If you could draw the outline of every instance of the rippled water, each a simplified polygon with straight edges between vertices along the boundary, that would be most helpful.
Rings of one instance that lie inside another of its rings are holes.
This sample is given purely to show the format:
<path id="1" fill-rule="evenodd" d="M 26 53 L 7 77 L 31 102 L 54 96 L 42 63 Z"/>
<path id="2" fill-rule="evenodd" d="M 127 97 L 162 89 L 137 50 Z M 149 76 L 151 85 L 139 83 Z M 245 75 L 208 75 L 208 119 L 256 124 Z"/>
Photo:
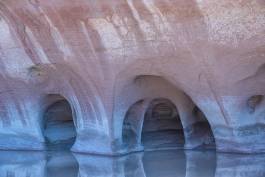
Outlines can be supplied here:
<path id="1" fill-rule="evenodd" d="M 0 151 L 0 177 L 265 177 L 265 155 L 258 154 L 256 155 L 248 155 L 215 153 L 214 151 L 171 151 L 159 151 L 131 154 L 126 156 L 113 158 L 100 156 L 96 156 L 80 154 L 76 154 L 68 152 L 32 152 Z"/>

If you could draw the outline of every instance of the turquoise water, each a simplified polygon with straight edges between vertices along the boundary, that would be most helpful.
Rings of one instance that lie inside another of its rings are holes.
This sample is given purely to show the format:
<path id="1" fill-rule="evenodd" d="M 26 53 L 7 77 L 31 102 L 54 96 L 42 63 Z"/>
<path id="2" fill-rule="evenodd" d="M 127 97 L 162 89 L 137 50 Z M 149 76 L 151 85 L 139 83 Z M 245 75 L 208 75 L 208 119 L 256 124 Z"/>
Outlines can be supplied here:
<path id="1" fill-rule="evenodd" d="M 265 177 L 265 155 L 260 154 L 252 155 L 216 153 L 213 151 L 179 151 L 174 150 L 170 151 L 157 151 L 131 154 L 123 157 L 112 157 L 96 156 L 84 154 L 78 154 L 67 152 L 32 152 L 0 151 L 0 177 Z"/>

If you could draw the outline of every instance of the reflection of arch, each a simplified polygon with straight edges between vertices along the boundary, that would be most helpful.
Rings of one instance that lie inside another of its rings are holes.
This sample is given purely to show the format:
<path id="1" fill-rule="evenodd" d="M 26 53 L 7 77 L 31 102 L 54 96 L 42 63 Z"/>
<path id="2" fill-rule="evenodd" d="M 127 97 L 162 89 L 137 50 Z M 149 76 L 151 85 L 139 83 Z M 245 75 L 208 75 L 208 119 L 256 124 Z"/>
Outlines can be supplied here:
<path id="1" fill-rule="evenodd" d="M 205 176 L 213 177 L 217 175 L 215 175 L 216 167 L 216 152 L 212 151 L 185 151 L 186 163 L 186 173 L 185 177 L 195 177 L 202 176 L 207 177 Z M 203 162 L 208 162 L 206 163 L 201 163 Z M 228 175 L 223 175 L 226 176 Z"/>
<path id="2" fill-rule="evenodd" d="M 91 156 L 85 155 L 81 153 L 75 153 L 74 155 L 76 159 L 78 162 L 79 168 L 79 172 L 78 177 L 98 176 L 105 177 L 103 176 L 124 177 L 146 177 L 144 170 L 142 161 L 143 157 L 143 153 L 134 153 L 126 155 L 127 156 L 115 157 L 116 158 L 105 156 Z"/>
<path id="3" fill-rule="evenodd" d="M 73 145 L 75 141 L 76 136 L 75 117 L 75 113 L 69 102 L 62 96 L 57 94 L 51 94 L 46 97 L 46 98 L 44 102 L 46 108 L 44 113 L 43 116 L 42 124 L 43 134 L 45 138 L 45 143 L 48 150 L 65 149 L 70 149 Z"/>
<path id="4" fill-rule="evenodd" d="M 78 175 L 79 167 L 78 162 L 72 153 L 68 152 L 60 152 L 59 155 L 55 153 L 50 153 L 53 154 L 49 156 L 46 161 L 46 172 L 44 176 L 39 176 L 42 177 L 50 176 L 53 177 L 63 177 L 61 176 L 68 177 L 77 177 Z"/>
<path id="5" fill-rule="evenodd" d="M 170 100 L 162 98 L 152 100 L 147 110 L 145 115 L 144 120 L 142 131 L 142 135 L 141 139 L 145 149 L 170 148 L 183 148 L 184 144 L 184 136 L 183 127 L 176 107 Z"/>
<path id="6" fill-rule="evenodd" d="M 145 152 L 142 161 L 146 177 L 176 177 L 174 176 L 183 177 L 192 177 L 190 176 L 186 176 L 186 157 L 184 151 L 170 150 L 166 150 L 168 151 L 151 151 Z"/>

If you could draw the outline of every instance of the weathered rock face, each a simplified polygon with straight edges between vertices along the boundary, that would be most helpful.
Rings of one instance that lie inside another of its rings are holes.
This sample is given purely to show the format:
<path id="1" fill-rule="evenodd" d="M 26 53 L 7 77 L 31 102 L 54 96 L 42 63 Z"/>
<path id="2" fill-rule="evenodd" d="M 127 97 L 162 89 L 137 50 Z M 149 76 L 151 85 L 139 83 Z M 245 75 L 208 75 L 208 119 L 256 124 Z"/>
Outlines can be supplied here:
<path id="1" fill-rule="evenodd" d="M 263 0 L 175 0 L 171 1 L 157 0 L 105 0 L 99 1 L 89 0 L 21 0 L 0 0 L 0 144 L 0 149 L 45 149 L 44 127 L 45 123 L 44 115 L 49 107 L 58 101 L 56 98 L 51 99 L 53 94 L 63 98 L 71 105 L 72 117 L 76 131 L 76 138 L 72 151 L 106 154 L 119 154 L 142 150 L 142 130 L 147 110 L 155 99 L 168 99 L 174 104 L 181 122 L 185 139 L 184 148 L 194 148 L 215 143 L 217 150 L 233 152 L 265 152 L 265 76 L 265 4 Z M 124 139 L 123 134 L 130 137 Z"/>

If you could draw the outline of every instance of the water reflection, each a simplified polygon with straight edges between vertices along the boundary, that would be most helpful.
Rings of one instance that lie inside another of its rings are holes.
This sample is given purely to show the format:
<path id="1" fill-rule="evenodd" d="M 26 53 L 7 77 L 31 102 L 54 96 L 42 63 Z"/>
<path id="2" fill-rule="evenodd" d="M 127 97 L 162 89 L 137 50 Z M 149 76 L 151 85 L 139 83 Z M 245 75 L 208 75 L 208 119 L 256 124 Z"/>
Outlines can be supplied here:
<path id="1" fill-rule="evenodd" d="M 112 158 L 108 157 L 79 154 L 73 154 L 69 152 L 20 152 L 0 151 L 0 177 L 236 177 L 265 177 L 265 155 L 250 155 L 228 154 L 215 153 L 214 151 L 173 151 L 158 151 L 132 154 L 125 156 Z"/>

